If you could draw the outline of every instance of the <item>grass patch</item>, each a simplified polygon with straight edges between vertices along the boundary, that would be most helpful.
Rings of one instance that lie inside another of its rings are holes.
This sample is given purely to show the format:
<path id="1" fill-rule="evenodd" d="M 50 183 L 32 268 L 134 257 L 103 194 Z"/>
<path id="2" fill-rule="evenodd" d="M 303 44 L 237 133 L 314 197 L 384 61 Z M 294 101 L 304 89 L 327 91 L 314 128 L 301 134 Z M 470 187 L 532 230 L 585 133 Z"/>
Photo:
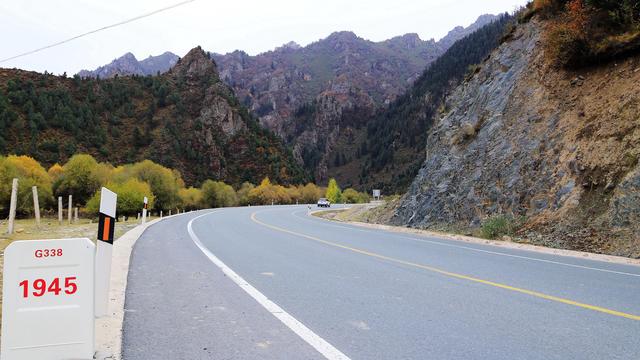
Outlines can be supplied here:
<path id="1" fill-rule="evenodd" d="M 480 233 L 481 237 L 488 239 L 497 239 L 503 236 L 514 236 L 519 228 L 524 223 L 524 219 L 514 219 L 513 217 L 505 215 L 495 215 L 482 222 Z"/>

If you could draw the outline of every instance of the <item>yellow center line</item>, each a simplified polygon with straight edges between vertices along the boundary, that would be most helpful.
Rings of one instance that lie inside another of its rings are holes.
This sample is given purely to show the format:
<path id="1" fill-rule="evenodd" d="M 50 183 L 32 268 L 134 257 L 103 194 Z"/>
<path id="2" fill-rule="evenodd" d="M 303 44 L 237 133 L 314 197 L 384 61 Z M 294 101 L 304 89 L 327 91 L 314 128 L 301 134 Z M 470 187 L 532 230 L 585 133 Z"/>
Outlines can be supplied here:
<path id="1" fill-rule="evenodd" d="M 334 247 L 347 250 L 364 255 L 383 260 L 426 270 L 450 277 L 461 279 L 516 292 L 548 300 L 578 307 L 633 320 L 640 321 L 640 316 L 622 312 L 602 307 L 579 302 L 568 299 L 508 285 L 444 270 L 438 268 L 399 259 L 344 245 L 325 240 L 306 234 L 300 233 L 262 222 L 256 218 L 256 211 L 251 216 L 251 220 L 270 229 L 301 237 Z"/>

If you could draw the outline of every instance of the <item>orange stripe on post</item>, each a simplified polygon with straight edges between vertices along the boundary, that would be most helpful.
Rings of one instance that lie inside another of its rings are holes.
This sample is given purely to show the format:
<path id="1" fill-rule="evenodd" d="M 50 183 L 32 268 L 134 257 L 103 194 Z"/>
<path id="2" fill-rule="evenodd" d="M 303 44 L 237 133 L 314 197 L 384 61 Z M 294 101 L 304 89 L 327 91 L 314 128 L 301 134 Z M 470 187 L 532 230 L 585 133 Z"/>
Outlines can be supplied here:
<path id="1" fill-rule="evenodd" d="M 103 234 L 102 238 L 105 240 L 108 240 L 109 238 L 110 228 L 110 224 L 111 218 L 109 217 L 105 217 L 104 219 Z"/>

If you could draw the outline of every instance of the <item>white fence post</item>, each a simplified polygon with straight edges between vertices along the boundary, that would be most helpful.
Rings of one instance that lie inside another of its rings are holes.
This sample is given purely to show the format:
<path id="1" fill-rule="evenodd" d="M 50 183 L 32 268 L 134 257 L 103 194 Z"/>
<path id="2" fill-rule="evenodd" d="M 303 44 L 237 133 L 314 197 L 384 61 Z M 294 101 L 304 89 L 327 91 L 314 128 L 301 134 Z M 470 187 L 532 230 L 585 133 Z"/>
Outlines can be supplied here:
<path id="1" fill-rule="evenodd" d="M 38 195 L 37 186 L 33 186 L 32 189 L 33 197 L 34 209 L 34 213 L 37 227 L 40 227 L 40 215 L 39 202 Z"/>
<path id="2" fill-rule="evenodd" d="M 18 178 L 14 178 L 12 182 L 12 189 L 10 201 L 10 210 L 8 228 L 8 234 L 12 234 L 14 230 L 14 225 L 16 213 L 17 203 L 18 182 Z"/>
<path id="3" fill-rule="evenodd" d="M 72 221 L 72 195 L 69 195 L 68 200 L 68 224 L 71 225 Z"/>
<path id="4" fill-rule="evenodd" d="M 63 216 L 62 211 L 63 211 L 62 202 L 62 198 L 60 195 L 58 198 L 58 217 L 59 225 L 62 225 Z"/>

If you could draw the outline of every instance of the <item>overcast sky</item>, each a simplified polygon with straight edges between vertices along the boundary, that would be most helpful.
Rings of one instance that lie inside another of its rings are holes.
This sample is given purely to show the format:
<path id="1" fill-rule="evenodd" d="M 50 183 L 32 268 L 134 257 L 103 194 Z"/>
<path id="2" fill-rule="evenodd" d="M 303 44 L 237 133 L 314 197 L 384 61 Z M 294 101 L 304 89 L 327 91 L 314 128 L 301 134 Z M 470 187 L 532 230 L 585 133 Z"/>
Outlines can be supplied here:
<path id="1" fill-rule="evenodd" d="M 207 51 L 225 53 L 240 48 L 251 55 L 270 50 L 291 40 L 304 45 L 325 37 L 334 31 L 349 30 L 366 39 L 378 41 L 406 33 L 418 33 L 422 39 L 440 38 L 457 25 L 468 26 L 481 14 L 513 11 L 516 7 L 526 4 L 527 0 L 342 0 L 238 0 L 232 1 L 199 0 L 114 29 L 106 30 L 42 52 L 0 64 L 0 67 L 15 67 L 30 70 L 73 74 L 82 69 L 92 69 L 105 64 L 127 52 L 132 52 L 139 60 L 169 50 L 181 56 L 199 44 Z M 104 26 L 121 21 L 176 3 L 181 0 L 2 0 L 0 4 L 1 59 L 38 48 Z"/>

